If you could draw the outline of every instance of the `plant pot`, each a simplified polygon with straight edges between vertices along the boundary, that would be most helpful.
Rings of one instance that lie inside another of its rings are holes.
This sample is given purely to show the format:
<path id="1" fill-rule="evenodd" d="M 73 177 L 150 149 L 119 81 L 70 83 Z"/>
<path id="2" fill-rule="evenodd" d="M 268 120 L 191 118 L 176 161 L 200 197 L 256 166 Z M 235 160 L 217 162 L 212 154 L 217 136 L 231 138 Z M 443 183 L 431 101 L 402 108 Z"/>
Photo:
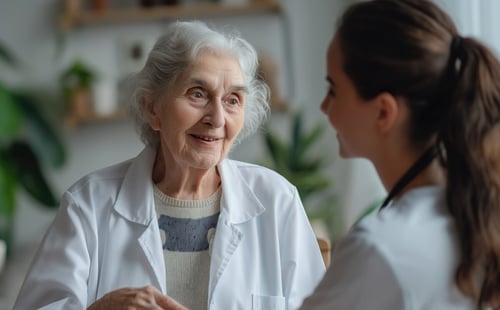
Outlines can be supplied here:
<path id="1" fill-rule="evenodd" d="M 72 126 L 76 125 L 81 121 L 85 121 L 91 117 L 93 113 L 91 102 L 91 92 L 89 88 L 78 88 L 73 90 L 70 98 L 69 99 L 69 110 L 66 119 L 67 125 Z"/>

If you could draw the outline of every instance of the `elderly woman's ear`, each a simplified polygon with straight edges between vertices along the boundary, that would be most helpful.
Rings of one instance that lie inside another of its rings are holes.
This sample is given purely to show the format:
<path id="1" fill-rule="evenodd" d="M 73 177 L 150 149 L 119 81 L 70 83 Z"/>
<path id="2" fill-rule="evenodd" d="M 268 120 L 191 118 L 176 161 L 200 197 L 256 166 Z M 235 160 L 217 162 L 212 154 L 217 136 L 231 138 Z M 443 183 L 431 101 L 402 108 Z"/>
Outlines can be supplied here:
<path id="1" fill-rule="evenodd" d="M 159 130 L 161 126 L 160 125 L 161 123 L 159 118 L 155 110 L 155 106 L 153 101 L 145 98 L 142 101 L 142 103 L 146 112 L 147 119 L 149 123 L 151 128 L 154 130 Z"/>

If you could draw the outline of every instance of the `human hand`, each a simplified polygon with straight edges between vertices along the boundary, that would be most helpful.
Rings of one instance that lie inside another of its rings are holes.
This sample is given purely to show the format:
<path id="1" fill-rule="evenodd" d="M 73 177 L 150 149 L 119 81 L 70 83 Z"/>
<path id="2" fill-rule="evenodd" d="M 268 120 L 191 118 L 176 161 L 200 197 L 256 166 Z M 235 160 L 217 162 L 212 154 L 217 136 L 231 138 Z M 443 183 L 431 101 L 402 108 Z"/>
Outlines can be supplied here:
<path id="1" fill-rule="evenodd" d="M 170 297 L 164 295 L 157 289 L 153 286 L 149 285 L 141 288 L 124 288 L 113 291 L 105 295 L 90 306 L 87 310 L 98 310 L 102 309 L 111 310 L 119 310 L 123 309 L 132 310 L 189 310 Z"/>

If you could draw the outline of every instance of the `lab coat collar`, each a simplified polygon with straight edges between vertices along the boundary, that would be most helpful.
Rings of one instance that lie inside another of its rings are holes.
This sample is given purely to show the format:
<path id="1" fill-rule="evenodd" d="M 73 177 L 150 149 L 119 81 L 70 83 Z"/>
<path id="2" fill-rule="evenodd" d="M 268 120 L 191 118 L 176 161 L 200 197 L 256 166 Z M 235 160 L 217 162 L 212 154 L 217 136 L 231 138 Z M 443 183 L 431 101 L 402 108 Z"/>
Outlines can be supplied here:
<path id="1" fill-rule="evenodd" d="M 115 204 L 115 210 L 123 217 L 130 221 L 147 226 L 149 225 L 154 216 L 154 209 L 147 206 L 154 205 L 153 198 L 153 193 L 152 172 L 154 161 L 156 154 L 156 150 L 150 147 L 146 147 L 131 163 L 127 171 Z"/>
<path id="2" fill-rule="evenodd" d="M 239 224 L 247 221 L 257 216 L 265 211 L 265 207 L 254 193 L 250 186 L 249 186 L 245 177 L 241 173 L 237 166 L 239 164 L 244 164 L 233 160 L 225 159 L 218 165 L 221 178 L 223 192 L 222 192 L 221 209 L 225 209 L 228 214 L 229 221 L 234 224 Z"/>
<path id="3" fill-rule="evenodd" d="M 131 221 L 148 226 L 154 215 L 152 208 L 144 207 L 140 207 L 153 205 L 153 185 L 151 177 L 154 161 L 156 154 L 156 150 L 150 147 L 145 147 L 143 151 L 132 161 L 128 169 L 115 205 L 115 210 L 125 218 Z M 257 216 L 265 211 L 265 207 L 257 197 L 246 181 L 246 179 L 241 173 L 237 166 L 239 162 L 233 160 L 225 159 L 218 165 L 221 178 L 223 193 L 221 203 L 221 207 L 227 211 L 230 223 L 239 224 L 247 221 Z M 129 195 L 132 191 L 136 195 Z"/>

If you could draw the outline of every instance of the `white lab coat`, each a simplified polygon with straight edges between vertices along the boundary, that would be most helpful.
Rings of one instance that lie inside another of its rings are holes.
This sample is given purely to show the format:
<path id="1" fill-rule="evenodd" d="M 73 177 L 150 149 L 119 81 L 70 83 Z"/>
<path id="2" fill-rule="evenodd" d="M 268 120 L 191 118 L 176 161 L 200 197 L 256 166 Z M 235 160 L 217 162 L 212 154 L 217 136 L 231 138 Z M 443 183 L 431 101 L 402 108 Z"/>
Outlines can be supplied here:
<path id="1" fill-rule="evenodd" d="M 125 287 L 139 287 L 151 284 L 167 294 L 165 267 L 156 212 L 154 206 L 153 185 L 151 175 L 155 151 L 146 147 L 143 152 L 136 158 L 87 175 L 72 186 L 64 193 L 60 208 L 53 223 L 48 229 L 20 292 L 14 309 L 26 310 L 44 307 L 48 309 L 84 309 L 110 291 Z M 295 187 L 271 170 L 251 164 L 225 159 L 219 166 L 222 183 L 221 211 L 211 251 L 208 309 L 297 309 L 304 297 L 311 293 L 324 274 L 325 270 L 320 251 Z"/>
<path id="2" fill-rule="evenodd" d="M 308 297 L 301 308 L 305 310 L 325 310 L 329 309 L 346 310 L 469 310 L 477 308 L 474 301 L 460 293 L 454 281 L 454 277 L 460 254 L 454 222 L 446 206 L 444 188 L 431 186 L 417 188 L 409 191 L 391 205 L 379 212 L 375 212 L 356 225 L 339 244 L 334 251 L 330 268 L 312 296 Z"/>

